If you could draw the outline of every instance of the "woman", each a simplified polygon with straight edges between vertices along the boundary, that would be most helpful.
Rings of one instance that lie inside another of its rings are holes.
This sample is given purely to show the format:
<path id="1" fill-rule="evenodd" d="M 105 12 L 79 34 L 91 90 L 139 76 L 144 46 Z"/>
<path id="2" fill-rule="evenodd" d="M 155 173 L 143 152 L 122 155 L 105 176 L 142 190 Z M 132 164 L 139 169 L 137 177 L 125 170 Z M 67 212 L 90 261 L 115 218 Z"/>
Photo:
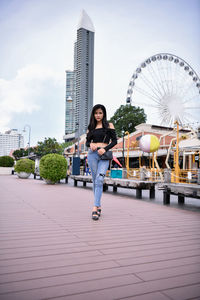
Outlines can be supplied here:
<path id="1" fill-rule="evenodd" d="M 109 160 L 102 160 L 101 157 L 103 154 L 117 144 L 117 139 L 114 127 L 112 123 L 108 123 L 107 118 L 106 110 L 104 106 L 100 104 L 98 104 L 93 107 L 91 114 L 90 121 L 88 128 L 86 140 L 86 146 L 89 147 L 88 154 L 88 163 L 91 170 L 93 181 L 94 202 L 94 206 L 92 212 L 92 220 L 98 220 L 100 216 L 101 212 L 101 199 L 103 188 L 103 183 L 106 172 L 109 166 Z"/>

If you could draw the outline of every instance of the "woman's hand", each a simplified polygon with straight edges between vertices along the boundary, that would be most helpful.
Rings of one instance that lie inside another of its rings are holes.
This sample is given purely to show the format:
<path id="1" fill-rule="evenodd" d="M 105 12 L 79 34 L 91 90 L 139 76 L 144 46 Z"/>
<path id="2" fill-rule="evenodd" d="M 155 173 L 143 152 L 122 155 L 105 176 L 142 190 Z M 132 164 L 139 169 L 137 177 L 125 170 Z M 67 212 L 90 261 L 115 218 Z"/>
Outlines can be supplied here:
<path id="1" fill-rule="evenodd" d="M 100 148 L 98 151 L 98 153 L 100 156 L 104 154 L 106 152 L 104 148 Z"/>
<path id="2" fill-rule="evenodd" d="M 90 143 L 90 148 L 92 151 L 96 151 L 97 149 L 97 145 L 93 144 L 95 143 Z"/>

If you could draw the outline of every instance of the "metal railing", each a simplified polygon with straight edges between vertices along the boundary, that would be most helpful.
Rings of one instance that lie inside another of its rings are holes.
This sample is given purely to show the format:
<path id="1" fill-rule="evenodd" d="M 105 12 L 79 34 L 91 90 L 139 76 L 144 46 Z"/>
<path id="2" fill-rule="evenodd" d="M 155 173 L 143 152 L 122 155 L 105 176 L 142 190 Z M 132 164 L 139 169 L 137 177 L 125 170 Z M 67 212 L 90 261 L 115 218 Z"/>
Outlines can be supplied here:
<path id="1" fill-rule="evenodd" d="M 161 182 L 162 180 L 161 176 L 160 175 L 161 172 L 164 177 L 164 169 L 163 171 L 161 168 L 159 172 L 157 169 L 150 168 L 152 169 L 148 169 L 147 172 L 147 180 L 157 182 Z"/>
<path id="2" fill-rule="evenodd" d="M 130 179 L 135 179 L 139 180 L 140 178 L 140 169 L 138 168 L 130 168 L 129 171 L 126 172 L 126 177 Z"/>
<path id="3" fill-rule="evenodd" d="M 143 179 L 141 177 L 141 171 L 144 172 L 144 176 L 143 176 L 145 181 L 149 181 L 160 182 L 162 181 L 160 174 L 161 171 L 162 175 L 164 171 L 162 170 L 158 171 L 157 169 L 153 168 L 138 168 L 134 169 L 129 169 L 129 172 L 127 172 L 127 178 L 131 179 L 135 179 L 139 180 Z"/>
<path id="4" fill-rule="evenodd" d="M 176 176 L 174 168 L 171 172 L 171 181 L 172 183 L 176 183 L 178 181 L 179 183 L 196 184 L 197 184 L 198 174 L 198 170 L 196 169 L 191 169 L 179 170 L 179 176 Z"/>

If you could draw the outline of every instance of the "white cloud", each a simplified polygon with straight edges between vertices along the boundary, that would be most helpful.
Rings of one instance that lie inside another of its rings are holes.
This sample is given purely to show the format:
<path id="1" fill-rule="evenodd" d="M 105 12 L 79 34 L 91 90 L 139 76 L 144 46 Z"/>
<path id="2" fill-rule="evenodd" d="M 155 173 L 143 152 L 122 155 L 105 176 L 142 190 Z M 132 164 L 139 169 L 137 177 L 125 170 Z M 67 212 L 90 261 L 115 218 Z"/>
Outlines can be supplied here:
<path id="1" fill-rule="evenodd" d="M 17 71 L 16 77 L 10 80 L 0 79 L 0 131 L 3 132 L 9 128 L 13 118 L 18 114 L 24 113 L 31 114 L 36 111 L 41 110 L 42 106 L 42 100 L 40 96 L 45 94 L 45 90 L 48 89 L 49 83 L 51 83 L 51 87 L 64 86 L 63 77 L 49 68 L 46 68 L 40 65 L 32 64 L 25 67 Z M 45 102 L 46 99 L 43 98 Z"/>
<path id="2" fill-rule="evenodd" d="M 53 0 L 11 1 L 9 5 L 0 1 L 0 8 L 1 12 L 0 27 L 1 44 L 0 51 L 1 60 L 0 77 L 0 131 L 8 128 L 23 128 L 24 124 L 31 124 L 31 142 L 41 140 L 46 136 L 57 137 L 61 142 L 65 126 L 65 69 L 73 68 L 73 45 L 76 35 L 79 13 L 83 7 L 93 21 L 95 28 L 95 53 L 94 76 L 94 104 L 101 103 L 106 106 L 109 119 L 120 105 L 126 103 L 126 95 L 129 82 L 133 73 L 142 61 L 153 54 L 161 52 L 170 52 L 183 58 L 199 73 L 200 68 L 199 59 L 199 7 L 196 1 L 176 0 L 173 4 L 173 15 L 171 1 L 146 0 L 136 1 L 126 1 L 126 6 L 122 0 L 114 1 L 97 1 L 85 0 L 83 6 L 82 1 L 71 2 L 64 0 L 59 0 L 59 5 Z"/>

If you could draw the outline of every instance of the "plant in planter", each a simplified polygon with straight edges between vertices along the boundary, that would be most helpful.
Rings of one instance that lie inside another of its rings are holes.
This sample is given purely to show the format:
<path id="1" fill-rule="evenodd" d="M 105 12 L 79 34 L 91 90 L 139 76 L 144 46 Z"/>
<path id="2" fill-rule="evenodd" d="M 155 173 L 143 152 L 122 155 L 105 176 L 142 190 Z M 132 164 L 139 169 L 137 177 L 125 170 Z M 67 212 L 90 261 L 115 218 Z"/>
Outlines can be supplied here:
<path id="1" fill-rule="evenodd" d="M 67 169 L 67 162 L 65 158 L 61 155 L 57 154 L 47 154 L 41 158 L 39 167 L 40 173 L 40 175 L 46 182 L 50 184 L 54 184 L 60 180 L 66 177 Z"/>
<path id="2" fill-rule="evenodd" d="M 8 156 L 1 156 L 0 159 L 0 174 L 3 175 L 10 175 L 12 172 L 13 167 L 14 163 L 14 159 L 12 157 Z"/>
<path id="3" fill-rule="evenodd" d="M 19 178 L 27 178 L 29 177 L 32 172 L 33 174 L 35 169 L 35 165 L 34 161 L 33 161 L 29 159 L 21 159 L 19 160 L 18 160 L 15 166 L 15 171 L 16 171 Z"/>

